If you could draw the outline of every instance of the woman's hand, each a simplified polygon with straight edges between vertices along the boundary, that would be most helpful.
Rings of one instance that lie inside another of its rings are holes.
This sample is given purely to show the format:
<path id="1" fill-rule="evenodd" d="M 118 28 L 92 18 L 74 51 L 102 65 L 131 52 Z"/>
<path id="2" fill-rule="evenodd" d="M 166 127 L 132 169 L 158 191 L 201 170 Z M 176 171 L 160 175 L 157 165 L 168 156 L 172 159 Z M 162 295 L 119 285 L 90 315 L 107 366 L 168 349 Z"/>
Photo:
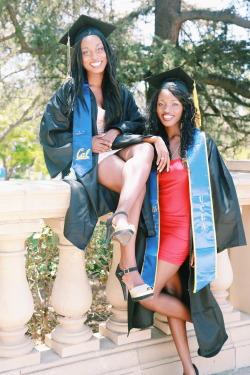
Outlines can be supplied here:
<path id="1" fill-rule="evenodd" d="M 92 137 L 92 152 L 97 153 L 102 153 L 110 150 L 112 145 L 110 142 L 104 139 L 105 133 L 104 134 L 100 134 Z"/>
<path id="2" fill-rule="evenodd" d="M 193 269 L 195 267 L 194 252 L 192 251 L 190 259 L 190 265 Z"/>
<path id="3" fill-rule="evenodd" d="M 156 160 L 157 168 L 157 172 L 159 173 L 163 171 L 166 167 L 167 172 L 169 171 L 170 165 L 170 159 L 169 152 L 163 140 L 160 136 L 156 136 L 155 139 L 154 145 L 157 153 L 157 162 Z"/>
<path id="4" fill-rule="evenodd" d="M 105 133 L 97 135 L 92 137 L 92 151 L 95 153 L 101 153 L 109 151 L 112 147 L 113 142 L 116 137 L 120 134 L 120 130 L 116 129 L 110 129 Z"/>
<path id="5" fill-rule="evenodd" d="M 112 145 L 116 137 L 120 134 L 121 134 L 121 131 L 118 129 L 111 129 L 109 130 L 105 133 L 103 138 L 111 144 L 111 148 L 112 146 Z"/>

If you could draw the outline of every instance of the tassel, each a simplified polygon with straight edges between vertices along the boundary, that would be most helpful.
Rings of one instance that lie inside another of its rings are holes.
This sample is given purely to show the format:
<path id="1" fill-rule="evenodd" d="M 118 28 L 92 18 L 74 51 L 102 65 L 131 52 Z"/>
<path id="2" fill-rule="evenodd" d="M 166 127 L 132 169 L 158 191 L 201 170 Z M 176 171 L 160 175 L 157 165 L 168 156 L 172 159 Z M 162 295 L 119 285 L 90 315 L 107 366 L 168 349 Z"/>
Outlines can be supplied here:
<path id="1" fill-rule="evenodd" d="M 200 128 L 201 126 L 201 115 L 199 107 L 198 97 L 197 93 L 196 84 L 194 80 L 193 89 L 193 99 L 196 110 L 197 115 L 195 117 L 195 123 L 197 128 Z"/>
<path id="2" fill-rule="evenodd" d="M 70 78 L 71 76 L 71 57 L 70 42 L 70 37 L 68 32 L 67 48 L 67 78 Z"/>

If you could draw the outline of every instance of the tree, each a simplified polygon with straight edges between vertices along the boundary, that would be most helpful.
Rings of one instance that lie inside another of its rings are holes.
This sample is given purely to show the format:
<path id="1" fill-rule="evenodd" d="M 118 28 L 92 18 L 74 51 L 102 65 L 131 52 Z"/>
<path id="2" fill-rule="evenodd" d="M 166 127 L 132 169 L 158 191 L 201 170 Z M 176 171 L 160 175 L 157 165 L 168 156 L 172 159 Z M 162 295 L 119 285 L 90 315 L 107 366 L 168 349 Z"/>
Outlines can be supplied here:
<path id="1" fill-rule="evenodd" d="M 174 66 L 182 65 L 205 88 L 200 100 L 203 119 L 203 128 L 209 132 L 222 147 L 226 151 L 246 144 L 249 133 L 249 84 L 246 73 L 249 68 L 249 41 L 233 38 L 230 23 L 249 30 L 249 21 L 246 16 L 248 11 L 247 0 L 234 1 L 229 8 L 219 12 L 203 9 L 193 9 L 180 0 L 140 0 L 139 4 L 134 10 L 122 15 L 113 5 L 113 0 L 84 0 L 45 0 L 41 2 L 34 0 L 2 0 L 0 20 L 0 49 L 2 58 L 0 62 L 0 87 L 4 94 L 0 100 L 0 143 L 11 142 L 11 136 L 25 123 L 36 136 L 45 104 L 64 79 L 66 74 L 66 48 L 58 46 L 58 40 L 74 19 L 83 13 L 98 17 L 116 24 L 117 29 L 109 38 L 116 52 L 118 60 L 118 71 L 120 80 L 137 94 L 139 106 L 145 107 L 143 80 L 148 76 Z M 152 44 L 145 40 L 143 29 L 139 32 L 142 24 L 147 22 L 152 31 Z M 151 20 L 155 12 L 155 36 Z M 240 16 L 240 4 L 246 12 Z"/>
<path id="2" fill-rule="evenodd" d="M 212 11 L 208 9 L 193 9 L 180 0 L 175 1 L 167 0 L 155 0 L 155 45 L 165 45 L 165 57 L 163 61 L 170 68 L 174 65 L 181 65 L 194 76 L 204 89 L 201 107 L 203 118 L 203 129 L 208 130 L 221 146 L 222 150 L 229 156 L 231 150 L 237 150 L 240 145 L 249 146 L 250 123 L 249 116 L 250 99 L 249 70 L 250 55 L 248 39 L 236 39 L 232 32 L 232 25 L 241 27 L 246 30 L 250 30 L 249 9 L 249 4 L 247 0 L 239 2 L 233 1 L 229 7 L 220 11 Z M 196 29 L 199 35 L 190 34 L 191 27 Z M 244 16 L 239 13 L 243 8 Z M 190 27 L 187 21 L 192 22 Z M 153 72 L 155 67 L 151 66 Z"/>

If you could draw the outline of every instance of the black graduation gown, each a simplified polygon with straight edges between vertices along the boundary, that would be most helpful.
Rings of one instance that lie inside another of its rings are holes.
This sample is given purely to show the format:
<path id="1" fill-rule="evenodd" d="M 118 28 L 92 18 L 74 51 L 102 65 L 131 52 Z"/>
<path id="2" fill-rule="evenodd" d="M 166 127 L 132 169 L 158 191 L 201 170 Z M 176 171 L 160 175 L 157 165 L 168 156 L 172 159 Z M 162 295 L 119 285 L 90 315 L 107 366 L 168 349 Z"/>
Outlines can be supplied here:
<path id="1" fill-rule="evenodd" d="M 238 200 L 232 178 L 219 153 L 214 141 L 207 135 L 207 142 L 208 158 L 210 173 L 217 242 L 217 251 L 219 252 L 232 247 L 245 245 L 246 243 Z M 193 293 L 194 285 L 194 272 L 193 268 L 189 267 L 189 259 L 187 259 L 180 269 L 180 274 L 183 287 L 183 295 L 182 299 L 185 304 L 190 307 L 193 322 L 199 347 L 198 354 L 204 357 L 211 357 L 217 354 L 227 339 L 224 323 L 223 316 L 217 302 L 213 296 L 208 285 L 196 293 Z M 146 309 L 138 303 L 134 303 L 129 295 L 128 310 L 128 329 L 137 328 L 149 328 L 153 323 L 153 312 Z M 143 258 L 146 242 L 146 237 L 144 232 L 140 230 L 137 239 L 136 251 L 138 268 L 141 269 L 143 262 Z M 191 237 L 190 250 L 190 254 L 192 249 L 192 239 Z"/>
<path id="2" fill-rule="evenodd" d="M 64 234 L 67 239 L 77 247 L 84 250 L 89 242 L 99 217 L 116 209 L 119 195 L 98 183 L 97 174 L 98 158 L 98 154 L 93 153 L 93 168 L 86 174 L 82 178 L 78 177 L 77 181 L 72 180 L 68 181 L 71 187 L 71 196 L 70 205 L 66 215 L 65 221 Z M 73 80 L 69 79 L 62 86 L 52 97 L 47 105 L 41 121 L 40 134 L 40 141 L 43 147 L 45 160 L 47 167 L 51 177 L 56 177 L 61 171 L 63 176 L 68 175 L 72 161 L 72 134 L 74 102 L 73 93 Z M 123 109 L 122 120 L 117 124 L 113 124 L 111 128 L 116 128 L 120 130 L 122 134 L 117 137 L 113 144 L 112 148 L 115 149 L 123 148 L 133 144 L 141 142 L 142 136 L 133 134 L 142 134 L 144 129 L 144 119 L 137 106 L 130 91 L 121 85 L 123 104 Z M 146 227 L 149 235 L 154 235 L 154 229 L 148 200 L 143 206 L 144 218 L 143 222 Z M 97 106 L 95 98 L 91 91 L 92 135 L 98 134 L 96 125 L 97 113 Z"/>
<path id="3" fill-rule="evenodd" d="M 97 169 L 98 155 L 93 153 L 93 168 L 82 178 L 78 178 L 78 181 L 69 181 L 71 188 L 71 199 L 65 222 L 65 236 L 76 246 L 81 249 L 85 249 L 90 239 L 99 216 L 115 210 L 118 202 L 118 194 L 97 183 Z M 51 176 L 55 177 L 60 171 L 65 176 L 69 171 L 72 160 L 72 118 L 73 108 L 72 81 L 67 81 L 53 96 L 47 106 L 41 122 L 40 140 L 43 147 L 46 164 Z M 245 244 L 245 239 L 237 197 L 232 179 L 213 141 L 207 136 L 208 157 L 210 169 L 218 250 L 221 251 L 228 247 L 240 246 Z M 193 275 L 193 268 L 189 269 L 188 260 L 182 267 L 181 275 L 183 283 L 183 301 L 190 306 L 199 347 L 198 353 L 203 356 L 209 357 L 218 353 L 227 338 L 222 315 L 220 309 L 211 292 L 209 286 L 205 287 L 196 294 L 192 293 Z M 143 130 L 143 117 L 138 110 L 131 94 L 126 88 L 122 86 L 123 100 L 123 118 L 121 122 L 112 126 L 121 130 L 122 134 L 118 136 L 113 144 L 113 148 L 117 149 L 141 142 L 142 136 L 132 134 L 141 134 Z M 143 203 L 141 219 L 136 241 L 136 251 L 138 267 L 142 266 L 146 240 L 146 236 L 155 236 L 152 213 L 147 193 Z M 134 303 L 129 297 L 128 312 L 128 329 L 135 328 L 147 328 L 153 324 L 153 313 L 143 307 L 138 303 Z M 97 110 L 95 99 L 91 94 L 92 108 L 92 127 L 93 135 L 97 134 L 96 124 Z"/>

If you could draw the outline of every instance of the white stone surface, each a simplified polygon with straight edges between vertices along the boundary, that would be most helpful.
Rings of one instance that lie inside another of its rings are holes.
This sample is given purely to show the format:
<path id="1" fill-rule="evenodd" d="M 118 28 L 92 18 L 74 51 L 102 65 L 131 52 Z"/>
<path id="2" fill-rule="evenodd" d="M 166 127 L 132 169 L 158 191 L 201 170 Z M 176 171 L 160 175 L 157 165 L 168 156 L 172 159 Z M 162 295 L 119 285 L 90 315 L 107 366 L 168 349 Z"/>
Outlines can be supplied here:
<path id="1" fill-rule="evenodd" d="M 38 362 L 40 357 L 33 348 L 30 353 L 13 358 L 0 358 L 0 370 L 3 374 L 14 375 L 21 374 L 44 375 L 89 374 L 93 375 L 128 374 L 152 375 L 162 374 L 169 370 L 171 375 L 180 374 L 181 367 L 171 335 L 166 335 L 154 327 L 151 339 L 116 345 L 110 339 L 95 335 L 95 339 L 87 339 L 86 344 L 90 341 L 98 341 L 100 349 L 93 348 L 88 352 L 70 356 L 62 358 L 52 350 L 48 349 L 41 351 L 41 363 Z M 66 210 L 69 204 L 70 192 L 69 185 L 61 181 L 19 181 L 0 182 L 0 251 L 5 265 L 6 256 L 13 258 L 14 273 L 18 266 L 23 276 L 24 263 L 20 260 L 24 256 L 21 244 L 30 233 L 39 228 L 39 218 L 50 218 L 53 223 L 53 228 L 57 228 L 62 234 L 62 225 Z M 229 338 L 219 355 L 210 359 L 206 359 L 196 356 L 197 343 L 192 329 L 188 331 L 190 347 L 194 362 L 204 375 L 250 365 L 250 316 L 242 314 L 239 319 L 239 314 L 233 310 L 227 316 L 233 313 L 234 319 L 226 319 L 226 325 Z M 230 300 L 234 307 L 234 297 L 237 292 L 242 296 L 238 302 L 241 310 L 248 309 L 249 297 L 249 272 L 245 272 L 245 267 L 249 268 L 248 256 L 250 252 L 249 245 L 245 248 L 232 250 L 235 256 L 230 253 L 233 269 L 237 268 L 235 279 L 231 287 Z M 109 330 L 118 336 L 123 334 L 125 319 L 124 304 L 118 282 L 113 273 L 107 292 L 114 308 L 113 320 L 110 320 Z M 232 173 L 240 203 L 243 207 L 243 217 L 249 244 L 249 236 L 250 174 L 243 172 Z M 6 283 L 6 275 L 2 273 L 0 264 L 0 294 L 1 292 L 1 282 L 9 288 L 6 294 L 11 296 L 11 304 L 19 285 L 12 288 L 12 282 Z M 23 327 L 15 326 L 14 330 L 21 332 L 22 339 L 26 340 L 23 334 L 26 322 L 22 322 Z M 75 325 L 79 327 L 79 319 L 84 319 L 84 313 L 74 315 Z M 7 324 L 6 315 L 0 308 L 0 320 Z M 27 287 L 22 275 L 20 288 L 27 291 Z M 26 297 L 19 302 L 21 310 L 27 308 L 23 306 Z M 67 241 L 61 238 L 60 244 L 65 247 L 66 252 Z M 21 320 L 25 321 L 30 313 L 23 313 Z M 71 344 L 64 344 L 69 353 Z M 89 302 L 84 301 L 85 309 Z M 79 306 L 74 306 L 73 310 L 77 310 Z M 0 325 L 0 330 L 4 331 L 4 327 Z M 16 264 L 16 258 L 20 258 L 17 262 L 21 267 Z M 87 284 L 85 279 L 83 291 Z M 64 315 L 66 319 L 72 317 Z M 234 285 L 237 290 L 233 292 Z M 11 366 L 15 361 L 15 367 Z M 116 291 L 112 290 L 115 286 Z"/>

